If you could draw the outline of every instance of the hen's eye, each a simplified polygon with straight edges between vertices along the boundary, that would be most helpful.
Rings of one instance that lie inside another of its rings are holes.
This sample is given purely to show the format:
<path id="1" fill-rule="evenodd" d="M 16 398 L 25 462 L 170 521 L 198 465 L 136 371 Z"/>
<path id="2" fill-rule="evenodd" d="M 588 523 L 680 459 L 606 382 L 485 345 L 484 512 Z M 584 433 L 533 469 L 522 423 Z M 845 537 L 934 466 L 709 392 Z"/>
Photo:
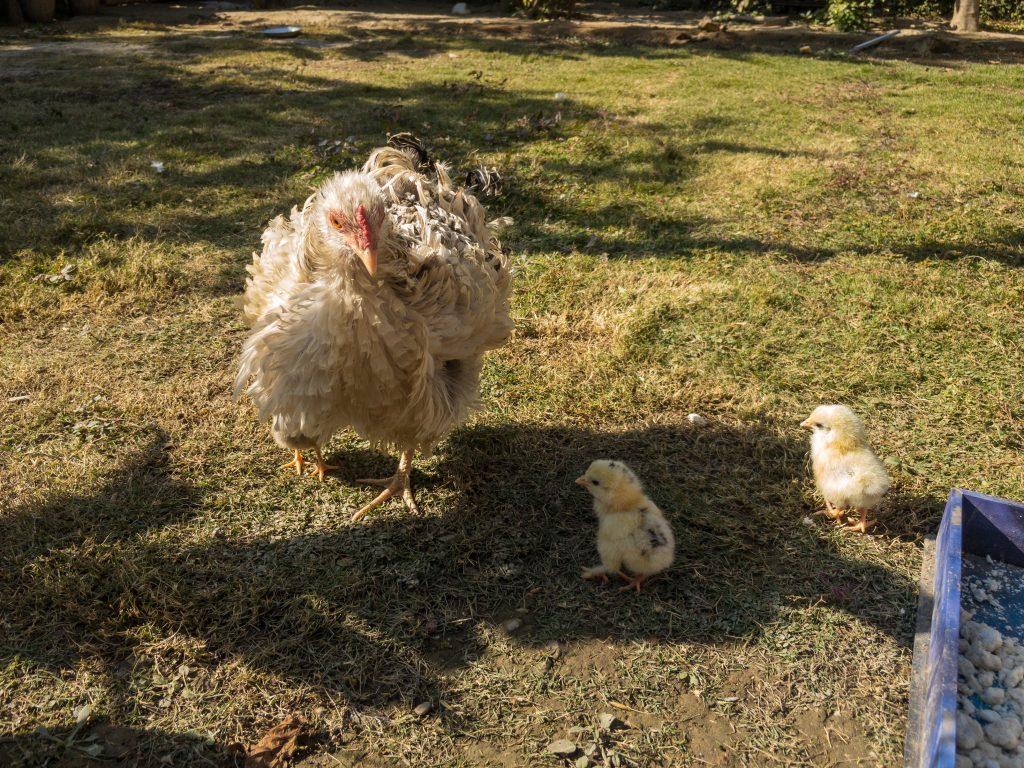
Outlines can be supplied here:
<path id="1" fill-rule="evenodd" d="M 595 479 L 591 481 L 594 486 L 598 486 L 600 485 L 599 481 Z"/>
<path id="2" fill-rule="evenodd" d="M 329 215 L 330 224 L 335 228 L 342 231 L 346 225 L 346 219 L 342 213 L 332 211 Z"/>

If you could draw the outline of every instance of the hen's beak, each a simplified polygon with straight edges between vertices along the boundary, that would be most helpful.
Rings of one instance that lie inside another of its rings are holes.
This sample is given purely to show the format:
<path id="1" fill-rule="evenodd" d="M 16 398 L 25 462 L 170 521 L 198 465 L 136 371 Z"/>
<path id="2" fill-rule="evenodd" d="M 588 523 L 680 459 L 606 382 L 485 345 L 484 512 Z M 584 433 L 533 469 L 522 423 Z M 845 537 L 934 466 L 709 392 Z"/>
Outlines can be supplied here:
<path id="1" fill-rule="evenodd" d="M 576 478 L 574 482 L 578 485 L 585 487 L 588 483 L 587 479 L 585 475 L 581 475 L 580 477 Z"/>
<path id="2" fill-rule="evenodd" d="M 801 422 L 799 426 L 806 428 L 810 428 L 813 429 L 813 425 L 810 420 L 811 419 L 805 419 L 805 420 Z"/>
<path id="3" fill-rule="evenodd" d="M 377 255 L 376 248 L 372 247 L 368 247 L 360 252 L 360 258 L 364 265 L 370 276 L 374 276 L 377 270 Z"/>

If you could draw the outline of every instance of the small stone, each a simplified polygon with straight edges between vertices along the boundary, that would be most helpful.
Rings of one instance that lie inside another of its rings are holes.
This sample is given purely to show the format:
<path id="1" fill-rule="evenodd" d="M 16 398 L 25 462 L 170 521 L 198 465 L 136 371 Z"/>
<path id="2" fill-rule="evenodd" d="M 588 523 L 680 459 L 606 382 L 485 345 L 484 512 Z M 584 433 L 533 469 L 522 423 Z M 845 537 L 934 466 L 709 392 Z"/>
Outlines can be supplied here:
<path id="1" fill-rule="evenodd" d="M 590 759 L 585 755 L 581 755 L 575 762 L 576 768 L 588 768 L 590 764 Z"/>
<path id="2" fill-rule="evenodd" d="M 687 420 L 692 424 L 696 426 L 705 426 L 709 423 L 706 418 L 697 413 L 691 413 L 687 416 Z"/>
<path id="3" fill-rule="evenodd" d="M 522 620 L 518 618 L 512 618 L 507 620 L 501 625 L 504 632 L 510 634 L 516 631 L 522 624 Z"/>
<path id="4" fill-rule="evenodd" d="M 599 715 L 599 724 L 602 731 L 609 732 L 618 725 L 622 724 L 614 714 L 605 712 Z"/>
<path id="5" fill-rule="evenodd" d="M 455 15 L 469 15 L 469 10 L 468 5 L 464 2 L 459 2 L 454 5 L 451 12 Z"/>
<path id="6" fill-rule="evenodd" d="M 800 46 L 799 51 L 802 54 L 806 55 L 812 53 L 812 47 L 809 45 Z"/>
<path id="7" fill-rule="evenodd" d="M 568 98 L 567 94 L 563 92 L 558 92 L 554 94 L 554 101 L 563 101 Z"/>
<path id="8" fill-rule="evenodd" d="M 420 703 L 415 707 L 413 711 L 415 715 L 422 718 L 428 714 L 432 710 L 433 706 L 432 702 L 428 700 Z"/>
<path id="9" fill-rule="evenodd" d="M 546 750 L 549 753 L 565 757 L 570 756 L 577 751 L 577 747 L 575 743 L 566 739 L 558 739 L 548 744 Z"/>

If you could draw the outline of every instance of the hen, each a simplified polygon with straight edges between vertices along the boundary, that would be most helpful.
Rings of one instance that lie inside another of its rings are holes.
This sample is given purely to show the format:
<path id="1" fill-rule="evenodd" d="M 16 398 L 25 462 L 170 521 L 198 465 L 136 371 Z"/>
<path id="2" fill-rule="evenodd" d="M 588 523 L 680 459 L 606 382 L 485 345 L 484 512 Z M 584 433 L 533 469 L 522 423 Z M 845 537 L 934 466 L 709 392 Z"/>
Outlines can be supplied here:
<path id="1" fill-rule="evenodd" d="M 487 221 L 485 209 L 470 191 L 455 188 L 443 163 L 432 163 L 419 142 L 406 134 L 373 151 L 361 171 L 339 173 L 323 183 L 288 219 L 278 215 L 263 233 L 263 253 L 253 258 L 243 304 L 245 317 L 252 330 L 243 347 L 235 387 L 236 398 L 243 390 L 253 399 L 261 420 L 269 420 L 276 443 L 295 452 L 293 461 L 285 465 L 303 473 L 303 451 L 314 451 L 321 480 L 327 468 L 320 449 L 338 429 L 348 426 L 376 446 L 395 448 L 402 454 L 395 475 L 387 480 L 358 481 L 384 486 L 383 492 L 353 515 L 353 520 L 398 494 L 412 510 L 418 511 L 409 478 L 415 452 L 429 453 L 450 430 L 464 420 L 478 400 L 482 355 L 506 342 L 514 326 L 509 314 L 510 272 L 496 235 L 507 219 Z"/>

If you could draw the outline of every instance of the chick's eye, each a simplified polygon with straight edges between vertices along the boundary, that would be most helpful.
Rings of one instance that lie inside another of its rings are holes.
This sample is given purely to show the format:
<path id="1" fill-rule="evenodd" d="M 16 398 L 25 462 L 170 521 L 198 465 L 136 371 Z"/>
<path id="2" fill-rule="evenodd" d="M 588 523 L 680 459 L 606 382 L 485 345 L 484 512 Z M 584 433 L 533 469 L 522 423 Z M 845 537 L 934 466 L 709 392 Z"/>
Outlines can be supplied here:
<path id="1" fill-rule="evenodd" d="M 820 423 L 816 422 L 813 426 L 818 429 L 823 429 L 824 427 L 824 425 Z"/>
<path id="2" fill-rule="evenodd" d="M 591 481 L 594 486 L 599 486 L 600 484 L 600 483 L 597 479 Z"/>

